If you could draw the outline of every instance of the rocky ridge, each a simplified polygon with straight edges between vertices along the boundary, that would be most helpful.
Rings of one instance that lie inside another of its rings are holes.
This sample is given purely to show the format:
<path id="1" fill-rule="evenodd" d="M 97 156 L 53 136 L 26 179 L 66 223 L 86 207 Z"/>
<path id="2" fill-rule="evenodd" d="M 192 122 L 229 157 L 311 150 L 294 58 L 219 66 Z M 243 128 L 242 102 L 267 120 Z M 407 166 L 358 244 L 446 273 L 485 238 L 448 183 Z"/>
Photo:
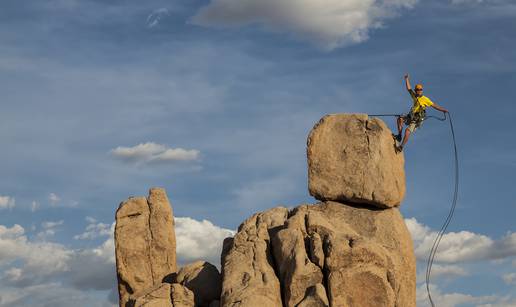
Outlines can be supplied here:
<path id="1" fill-rule="evenodd" d="M 115 241 L 120 300 L 120 306 L 166 306 L 289 307 L 347 306 L 351 307 L 382 306 L 415 307 L 415 260 L 411 238 L 398 208 L 405 194 L 405 178 L 402 154 L 396 154 L 391 132 L 382 121 L 362 114 L 336 114 L 323 117 L 311 131 L 307 144 L 309 191 L 320 203 L 304 204 L 289 210 L 284 207 L 273 208 L 253 215 L 241 224 L 235 236 L 224 240 L 221 258 L 221 275 L 215 266 L 202 261 L 189 264 L 178 270 L 176 262 L 173 214 L 164 189 L 151 189 L 148 197 L 130 198 L 121 204 L 116 215 Z"/>

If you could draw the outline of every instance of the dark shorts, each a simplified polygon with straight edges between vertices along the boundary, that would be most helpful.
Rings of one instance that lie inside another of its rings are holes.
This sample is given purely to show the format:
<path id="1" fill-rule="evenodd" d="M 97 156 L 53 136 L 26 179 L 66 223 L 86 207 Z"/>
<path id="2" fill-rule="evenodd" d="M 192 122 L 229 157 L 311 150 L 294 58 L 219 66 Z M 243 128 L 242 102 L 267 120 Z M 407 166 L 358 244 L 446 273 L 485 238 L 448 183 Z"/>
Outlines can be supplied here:
<path id="1" fill-rule="evenodd" d="M 407 127 L 407 131 L 408 130 L 412 133 L 416 131 L 421 125 L 423 121 L 421 118 L 417 119 L 418 118 L 413 118 L 410 113 L 409 113 L 401 116 L 404 122 Z"/>

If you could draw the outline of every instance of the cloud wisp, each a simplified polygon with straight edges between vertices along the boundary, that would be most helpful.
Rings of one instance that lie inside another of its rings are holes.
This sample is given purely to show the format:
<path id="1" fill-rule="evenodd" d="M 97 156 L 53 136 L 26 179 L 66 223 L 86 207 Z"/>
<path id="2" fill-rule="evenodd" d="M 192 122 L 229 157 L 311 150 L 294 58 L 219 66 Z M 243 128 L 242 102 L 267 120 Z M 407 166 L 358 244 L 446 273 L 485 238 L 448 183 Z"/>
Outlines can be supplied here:
<path id="1" fill-rule="evenodd" d="M 311 42 L 325 50 L 331 50 L 345 45 L 363 42 L 368 39 L 371 30 L 383 27 L 386 20 L 397 16 L 405 9 L 413 8 L 418 0 L 398 0 L 394 1 L 384 0 L 377 1 L 367 0 L 330 0 L 326 1 L 310 0 L 299 1 L 295 0 L 278 1 L 274 0 L 212 0 L 208 5 L 200 9 L 190 21 L 194 24 L 203 26 L 224 27 L 236 27 L 254 24 L 258 24 L 272 31 L 289 33 L 300 39 Z"/>
<path id="2" fill-rule="evenodd" d="M 120 146 L 110 151 L 111 155 L 116 158 L 126 162 L 133 162 L 138 164 L 159 163 L 184 162 L 191 161 L 198 161 L 200 158 L 200 151 L 193 149 L 189 150 L 181 148 L 171 148 L 164 145 L 151 142 L 142 143 L 132 147 L 124 147 Z"/>
<path id="3" fill-rule="evenodd" d="M 169 9 L 165 8 L 160 8 L 155 10 L 150 14 L 148 15 L 147 20 L 147 27 L 149 28 L 153 28 L 157 26 L 158 26 L 162 19 L 170 15 Z"/>
<path id="4" fill-rule="evenodd" d="M 7 196 L 0 196 L 0 210 L 5 209 L 10 209 L 14 208 L 15 204 L 15 200 L 13 197 Z"/>
<path id="5" fill-rule="evenodd" d="M 74 237 L 75 240 L 92 240 L 97 238 L 106 236 L 110 236 L 113 231 L 112 226 L 106 223 L 97 222 L 97 220 L 91 217 L 86 217 L 86 220 L 88 223 L 85 230 L 82 234 L 76 235 Z"/>

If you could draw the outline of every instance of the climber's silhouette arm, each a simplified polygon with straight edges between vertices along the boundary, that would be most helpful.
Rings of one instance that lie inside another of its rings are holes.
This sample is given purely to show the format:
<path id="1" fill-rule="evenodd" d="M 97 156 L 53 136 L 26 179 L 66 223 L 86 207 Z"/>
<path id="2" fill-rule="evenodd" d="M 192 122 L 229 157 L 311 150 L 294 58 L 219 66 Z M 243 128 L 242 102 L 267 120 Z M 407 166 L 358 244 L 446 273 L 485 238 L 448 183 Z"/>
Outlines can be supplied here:
<path id="1" fill-rule="evenodd" d="M 407 91 L 411 92 L 412 90 L 412 89 L 409 79 L 409 74 L 407 74 L 404 76 L 405 82 L 405 83 Z"/>
<path id="2" fill-rule="evenodd" d="M 448 113 L 448 110 L 442 107 L 435 103 L 431 106 L 435 109 L 444 113 Z"/>

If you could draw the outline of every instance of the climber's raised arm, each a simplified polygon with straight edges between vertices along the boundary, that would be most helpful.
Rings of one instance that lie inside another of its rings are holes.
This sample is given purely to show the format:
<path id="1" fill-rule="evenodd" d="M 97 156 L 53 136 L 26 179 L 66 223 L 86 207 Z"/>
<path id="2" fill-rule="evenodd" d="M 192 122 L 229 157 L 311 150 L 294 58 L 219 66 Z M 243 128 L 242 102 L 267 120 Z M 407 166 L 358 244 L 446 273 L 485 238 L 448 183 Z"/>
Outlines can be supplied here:
<path id="1" fill-rule="evenodd" d="M 409 93 L 412 89 L 409 79 L 409 74 L 407 73 L 404 77 L 406 88 L 408 92 L 409 90 Z"/>

